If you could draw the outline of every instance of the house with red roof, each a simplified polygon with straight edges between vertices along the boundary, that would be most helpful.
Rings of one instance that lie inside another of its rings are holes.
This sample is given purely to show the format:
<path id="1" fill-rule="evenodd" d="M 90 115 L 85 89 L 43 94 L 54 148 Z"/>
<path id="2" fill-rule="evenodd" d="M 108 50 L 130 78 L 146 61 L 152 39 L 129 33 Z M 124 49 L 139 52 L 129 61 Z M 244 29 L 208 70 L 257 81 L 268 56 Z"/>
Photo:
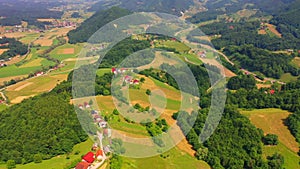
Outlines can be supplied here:
<path id="1" fill-rule="evenodd" d="M 102 150 L 98 150 L 96 153 L 96 159 L 98 160 L 102 160 L 103 158 L 103 151 Z"/>
<path id="2" fill-rule="evenodd" d="M 269 91 L 271 95 L 275 94 L 275 90 L 273 89 Z"/>
<path id="3" fill-rule="evenodd" d="M 112 72 L 113 74 L 117 74 L 117 69 L 116 68 L 112 68 Z"/>
<path id="4" fill-rule="evenodd" d="M 95 159 L 94 153 L 90 152 L 89 152 L 84 156 L 83 156 L 82 160 L 88 163 L 92 163 L 96 160 Z"/>
<path id="5" fill-rule="evenodd" d="M 84 102 L 84 107 L 86 108 L 90 108 L 90 105 L 86 102 Z"/>
<path id="6" fill-rule="evenodd" d="M 75 168 L 76 169 L 90 169 L 90 167 L 89 163 L 85 162 L 81 162 L 77 164 Z"/>

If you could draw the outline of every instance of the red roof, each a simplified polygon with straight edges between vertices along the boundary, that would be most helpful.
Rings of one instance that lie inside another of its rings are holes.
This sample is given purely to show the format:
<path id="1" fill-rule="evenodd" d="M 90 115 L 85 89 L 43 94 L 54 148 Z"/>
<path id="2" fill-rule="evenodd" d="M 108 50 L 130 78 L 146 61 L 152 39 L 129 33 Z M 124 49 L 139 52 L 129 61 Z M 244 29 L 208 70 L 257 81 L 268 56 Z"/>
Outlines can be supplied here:
<path id="1" fill-rule="evenodd" d="M 270 94 L 272 94 L 272 96 L 275 92 L 276 91 L 272 89 L 271 91 L 270 89 Z"/>
<path id="2" fill-rule="evenodd" d="M 87 169 L 89 166 L 90 165 L 86 162 L 81 162 L 77 164 L 75 168 L 76 169 Z"/>
<path id="3" fill-rule="evenodd" d="M 139 83 L 139 80 L 136 79 L 132 82 L 135 83 Z"/>
<path id="4" fill-rule="evenodd" d="M 90 152 L 86 154 L 82 159 L 89 163 L 93 163 L 95 159 L 94 157 L 94 153 Z"/>
<path id="5" fill-rule="evenodd" d="M 98 150 L 96 153 L 96 157 L 101 156 L 103 156 L 103 154 L 102 150 Z"/>
<path id="6" fill-rule="evenodd" d="M 116 70 L 116 68 L 112 68 L 112 72 L 115 72 Z"/>

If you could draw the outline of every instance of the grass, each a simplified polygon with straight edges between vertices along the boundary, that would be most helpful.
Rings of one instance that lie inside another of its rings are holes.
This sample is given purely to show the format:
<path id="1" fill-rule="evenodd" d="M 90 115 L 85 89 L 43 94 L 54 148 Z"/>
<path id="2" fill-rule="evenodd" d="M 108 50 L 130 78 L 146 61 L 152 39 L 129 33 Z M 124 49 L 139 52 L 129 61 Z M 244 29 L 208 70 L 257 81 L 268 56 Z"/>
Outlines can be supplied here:
<path id="1" fill-rule="evenodd" d="M 124 162 L 122 168 L 123 169 L 137 169 L 141 168 L 146 169 L 153 169 L 153 167 L 157 168 L 172 169 L 180 169 L 185 168 L 194 169 L 192 168 L 199 169 L 210 169 L 210 167 L 206 162 L 197 160 L 197 159 L 181 151 L 177 148 L 174 148 L 169 151 L 162 154 L 167 158 L 164 158 L 160 156 L 156 156 L 148 158 L 142 158 L 136 159 L 124 157 Z"/>
<path id="2" fill-rule="evenodd" d="M 298 67 L 300 68 L 300 57 L 296 57 L 292 60 L 292 64 L 293 64 Z"/>
<path id="3" fill-rule="evenodd" d="M 32 42 L 39 37 L 39 34 L 37 33 L 33 33 L 29 34 L 25 34 L 27 35 L 22 38 L 19 40 L 23 43 L 28 44 Z"/>
<path id="4" fill-rule="evenodd" d="M 180 59 L 181 58 L 184 62 L 185 61 L 189 62 L 195 65 L 201 65 L 202 63 L 202 62 L 196 55 L 190 54 L 181 54 L 183 55 L 178 55 Z"/>
<path id="5" fill-rule="evenodd" d="M 69 154 L 70 159 L 66 159 L 66 155 L 64 155 L 58 156 L 48 160 L 44 160 L 43 162 L 38 164 L 34 163 L 31 163 L 23 165 L 17 165 L 16 169 L 46 169 L 44 168 L 51 169 L 62 169 L 67 165 L 68 165 L 73 161 L 77 159 L 80 159 L 82 155 L 83 155 L 90 151 L 91 148 L 93 144 L 93 141 L 89 139 L 86 141 L 81 143 L 74 146 L 72 153 Z M 3 165 L 0 165 L 0 169 L 6 169 L 6 165 L 5 164 L 1 164 Z M 76 150 L 77 151 L 81 152 L 77 155 L 75 155 Z"/>
<path id="6" fill-rule="evenodd" d="M 169 41 L 161 41 L 158 45 L 157 43 L 157 47 L 164 47 L 173 48 L 180 53 L 187 53 L 190 49 L 189 47 L 182 43 L 181 42 L 173 41 L 167 40 Z"/>
<path id="7" fill-rule="evenodd" d="M 278 153 L 284 156 L 284 163 L 283 167 L 289 169 L 297 169 L 299 166 L 299 160 L 300 160 L 299 156 L 286 147 L 285 145 L 280 142 L 278 145 L 274 146 L 264 146 L 263 149 L 263 155 L 266 160 L 267 155 L 268 156 L 271 156 L 276 153 Z"/>
<path id="8" fill-rule="evenodd" d="M 266 135 L 267 134 L 269 133 L 278 135 L 278 136 L 280 143 L 279 145 L 271 147 L 267 146 L 264 147 L 264 156 L 268 156 L 277 152 L 281 153 L 284 157 L 286 159 L 284 165 L 288 168 L 294 169 L 295 167 L 294 166 L 298 164 L 299 160 L 299 158 L 297 155 L 299 145 L 291 134 L 287 127 L 287 126 L 284 125 L 284 120 L 291 114 L 288 112 L 283 110 L 277 109 L 259 109 L 261 110 L 245 111 L 241 111 L 241 113 L 248 117 L 255 126 L 262 129 Z"/>
<path id="9" fill-rule="evenodd" d="M 21 82 L 18 83 L 7 88 L 5 92 L 8 98 L 12 101 L 14 101 L 14 99 L 18 99 L 18 97 L 30 96 L 39 94 L 45 92 L 47 92 L 55 87 L 57 83 L 59 83 L 66 79 L 67 75 L 44 75 L 46 76 L 42 76 L 34 78 Z"/>
<path id="10" fill-rule="evenodd" d="M 289 83 L 288 82 L 296 81 L 297 80 L 299 76 L 293 76 L 289 73 L 284 73 L 286 74 L 283 74 L 279 80 L 283 82 Z"/>
<path id="11" fill-rule="evenodd" d="M 4 104 L 0 104 L 0 111 L 2 111 L 6 109 L 8 107 Z"/>
<path id="12" fill-rule="evenodd" d="M 50 57 L 57 59 L 61 61 L 71 58 L 76 58 L 77 56 L 80 52 L 83 47 L 83 44 L 75 44 L 77 45 L 70 44 L 66 44 L 61 46 L 60 46 L 56 48 L 52 51 L 50 53 Z M 74 54 L 63 54 L 63 52 L 61 52 L 65 49 L 69 49 L 67 48 L 74 48 Z"/>
<path id="13" fill-rule="evenodd" d="M 102 76 L 106 73 L 110 73 L 111 71 L 111 69 L 109 68 L 105 68 L 101 69 L 98 69 L 97 74 L 98 76 Z"/>

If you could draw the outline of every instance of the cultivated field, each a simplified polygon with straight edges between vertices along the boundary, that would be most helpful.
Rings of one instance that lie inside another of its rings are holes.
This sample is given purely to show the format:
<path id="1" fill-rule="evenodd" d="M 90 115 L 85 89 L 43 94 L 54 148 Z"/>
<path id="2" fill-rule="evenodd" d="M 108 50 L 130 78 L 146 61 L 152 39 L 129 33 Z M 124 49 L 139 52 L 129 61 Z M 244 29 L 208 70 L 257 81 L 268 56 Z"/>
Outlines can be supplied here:
<path id="1" fill-rule="evenodd" d="M 287 127 L 287 126 L 284 125 L 284 120 L 291 114 L 288 112 L 283 110 L 277 109 L 260 109 L 262 110 L 245 111 L 241 111 L 241 113 L 247 116 L 256 127 L 260 128 L 264 131 L 265 135 L 269 133 L 278 135 L 280 143 L 279 145 L 275 146 L 264 146 L 264 155 L 266 156 L 274 154 L 276 152 L 280 153 L 280 154 L 284 155 L 285 159 L 284 167 L 294 169 L 298 168 L 294 166 L 298 166 L 299 158 L 296 153 L 297 153 L 299 149 L 299 145 L 291 134 Z"/>
<path id="2" fill-rule="evenodd" d="M 8 49 L 0 49 L 0 54 L 1 56 L 4 52 L 10 50 Z"/>
<path id="3" fill-rule="evenodd" d="M 50 30 L 46 32 L 43 35 L 42 33 L 43 37 L 42 35 L 38 40 L 34 41 L 35 46 L 36 45 L 38 44 L 42 46 L 51 46 L 53 44 L 53 40 L 57 37 L 62 36 L 66 36 L 66 34 L 71 30 L 75 28 L 56 28 L 51 30 Z"/>
<path id="4" fill-rule="evenodd" d="M 155 108 L 159 112 L 158 116 L 165 119 L 169 125 L 173 125 L 177 122 L 170 117 L 180 109 L 181 95 L 179 91 L 174 88 L 152 78 L 150 78 L 143 76 L 139 76 L 146 79 L 144 83 L 142 84 L 140 89 L 129 89 L 129 93 L 130 103 L 133 105 L 139 103 L 143 107 L 151 106 Z M 135 123 L 129 123 L 124 120 L 124 116 L 130 118 L 131 114 L 126 113 L 128 112 L 123 112 L 122 116 L 114 118 L 110 122 L 110 126 L 115 130 L 117 130 L 128 136 L 134 135 L 134 137 L 147 136 L 149 137 L 149 135 L 145 129 L 145 127 L 139 124 Z M 116 108 L 118 103 L 114 103 L 111 96 L 96 96 L 98 106 L 101 112 L 108 115 Z M 180 141 L 177 147 L 181 150 L 190 155 L 193 156 L 195 152 L 184 138 L 182 141 Z M 171 135 L 174 141 L 184 137 L 182 134 L 180 129 L 175 127 L 171 133 Z M 78 100 L 72 102 L 75 104 L 81 104 L 90 100 L 88 99 Z M 146 90 L 149 89 L 152 91 L 152 95 L 150 97 L 146 95 Z M 148 115 L 139 114 L 139 116 L 143 117 Z M 167 98 L 164 101 L 164 95 Z"/>
<path id="5" fill-rule="evenodd" d="M 123 169 L 136 169 L 140 168 L 147 169 L 153 169 L 153 165 L 155 168 L 174 169 L 180 169 L 184 168 L 193 169 L 210 169 L 210 166 L 206 163 L 204 161 L 200 161 L 179 150 L 178 148 L 174 148 L 169 151 L 162 154 L 162 156 L 156 156 L 148 158 L 137 159 L 125 158 L 124 160 L 124 164 L 122 168 Z M 163 158 L 163 156 L 165 157 L 167 158 Z"/>
<path id="6" fill-rule="evenodd" d="M 67 79 L 67 74 L 61 74 L 59 75 L 46 75 L 38 77 L 34 77 L 34 78 L 23 81 L 16 84 L 8 87 L 5 91 L 8 98 L 11 102 L 13 104 L 19 103 L 23 100 L 27 98 L 32 97 L 38 94 L 45 92 L 47 92 L 54 88 L 57 84 L 62 82 L 62 81 Z"/>

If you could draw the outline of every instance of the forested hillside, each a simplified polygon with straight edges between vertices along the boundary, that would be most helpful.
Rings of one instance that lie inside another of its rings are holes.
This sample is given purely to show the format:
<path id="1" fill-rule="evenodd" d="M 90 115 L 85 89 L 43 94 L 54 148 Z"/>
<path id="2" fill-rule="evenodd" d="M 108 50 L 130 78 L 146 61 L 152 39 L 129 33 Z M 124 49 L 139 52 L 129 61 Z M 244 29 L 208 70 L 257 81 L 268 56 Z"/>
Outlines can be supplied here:
<path id="1" fill-rule="evenodd" d="M 78 43 L 85 42 L 99 29 L 103 26 L 112 21 L 119 18 L 130 14 L 131 12 L 127 10 L 119 8 L 120 7 L 113 7 L 107 10 L 100 11 L 96 13 L 91 17 L 83 22 L 77 29 L 73 30 L 68 33 L 69 41 L 69 43 Z"/>
<path id="2" fill-rule="evenodd" d="M 71 83 L 65 81 L 64 83 L 56 87 L 52 92 L 26 100 L 5 110 L 0 113 L 0 161 L 14 160 L 17 164 L 33 162 L 37 157 L 41 159 L 48 159 L 55 156 L 71 152 L 74 145 L 86 140 L 87 136 L 85 132 L 84 133 L 78 120 L 73 106 L 69 104 Z"/>
<path id="3" fill-rule="evenodd" d="M 180 12 L 183 12 L 188 9 L 191 5 L 195 5 L 193 0 L 129 0 L 131 1 L 125 0 L 107 0 L 105 1 L 101 1 L 96 4 L 89 10 L 94 11 L 98 11 L 105 8 L 113 6 L 119 6 L 119 7 L 127 9 L 131 11 L 138 12 L 159 12 L 175 14 L 180 15 Z"/>

